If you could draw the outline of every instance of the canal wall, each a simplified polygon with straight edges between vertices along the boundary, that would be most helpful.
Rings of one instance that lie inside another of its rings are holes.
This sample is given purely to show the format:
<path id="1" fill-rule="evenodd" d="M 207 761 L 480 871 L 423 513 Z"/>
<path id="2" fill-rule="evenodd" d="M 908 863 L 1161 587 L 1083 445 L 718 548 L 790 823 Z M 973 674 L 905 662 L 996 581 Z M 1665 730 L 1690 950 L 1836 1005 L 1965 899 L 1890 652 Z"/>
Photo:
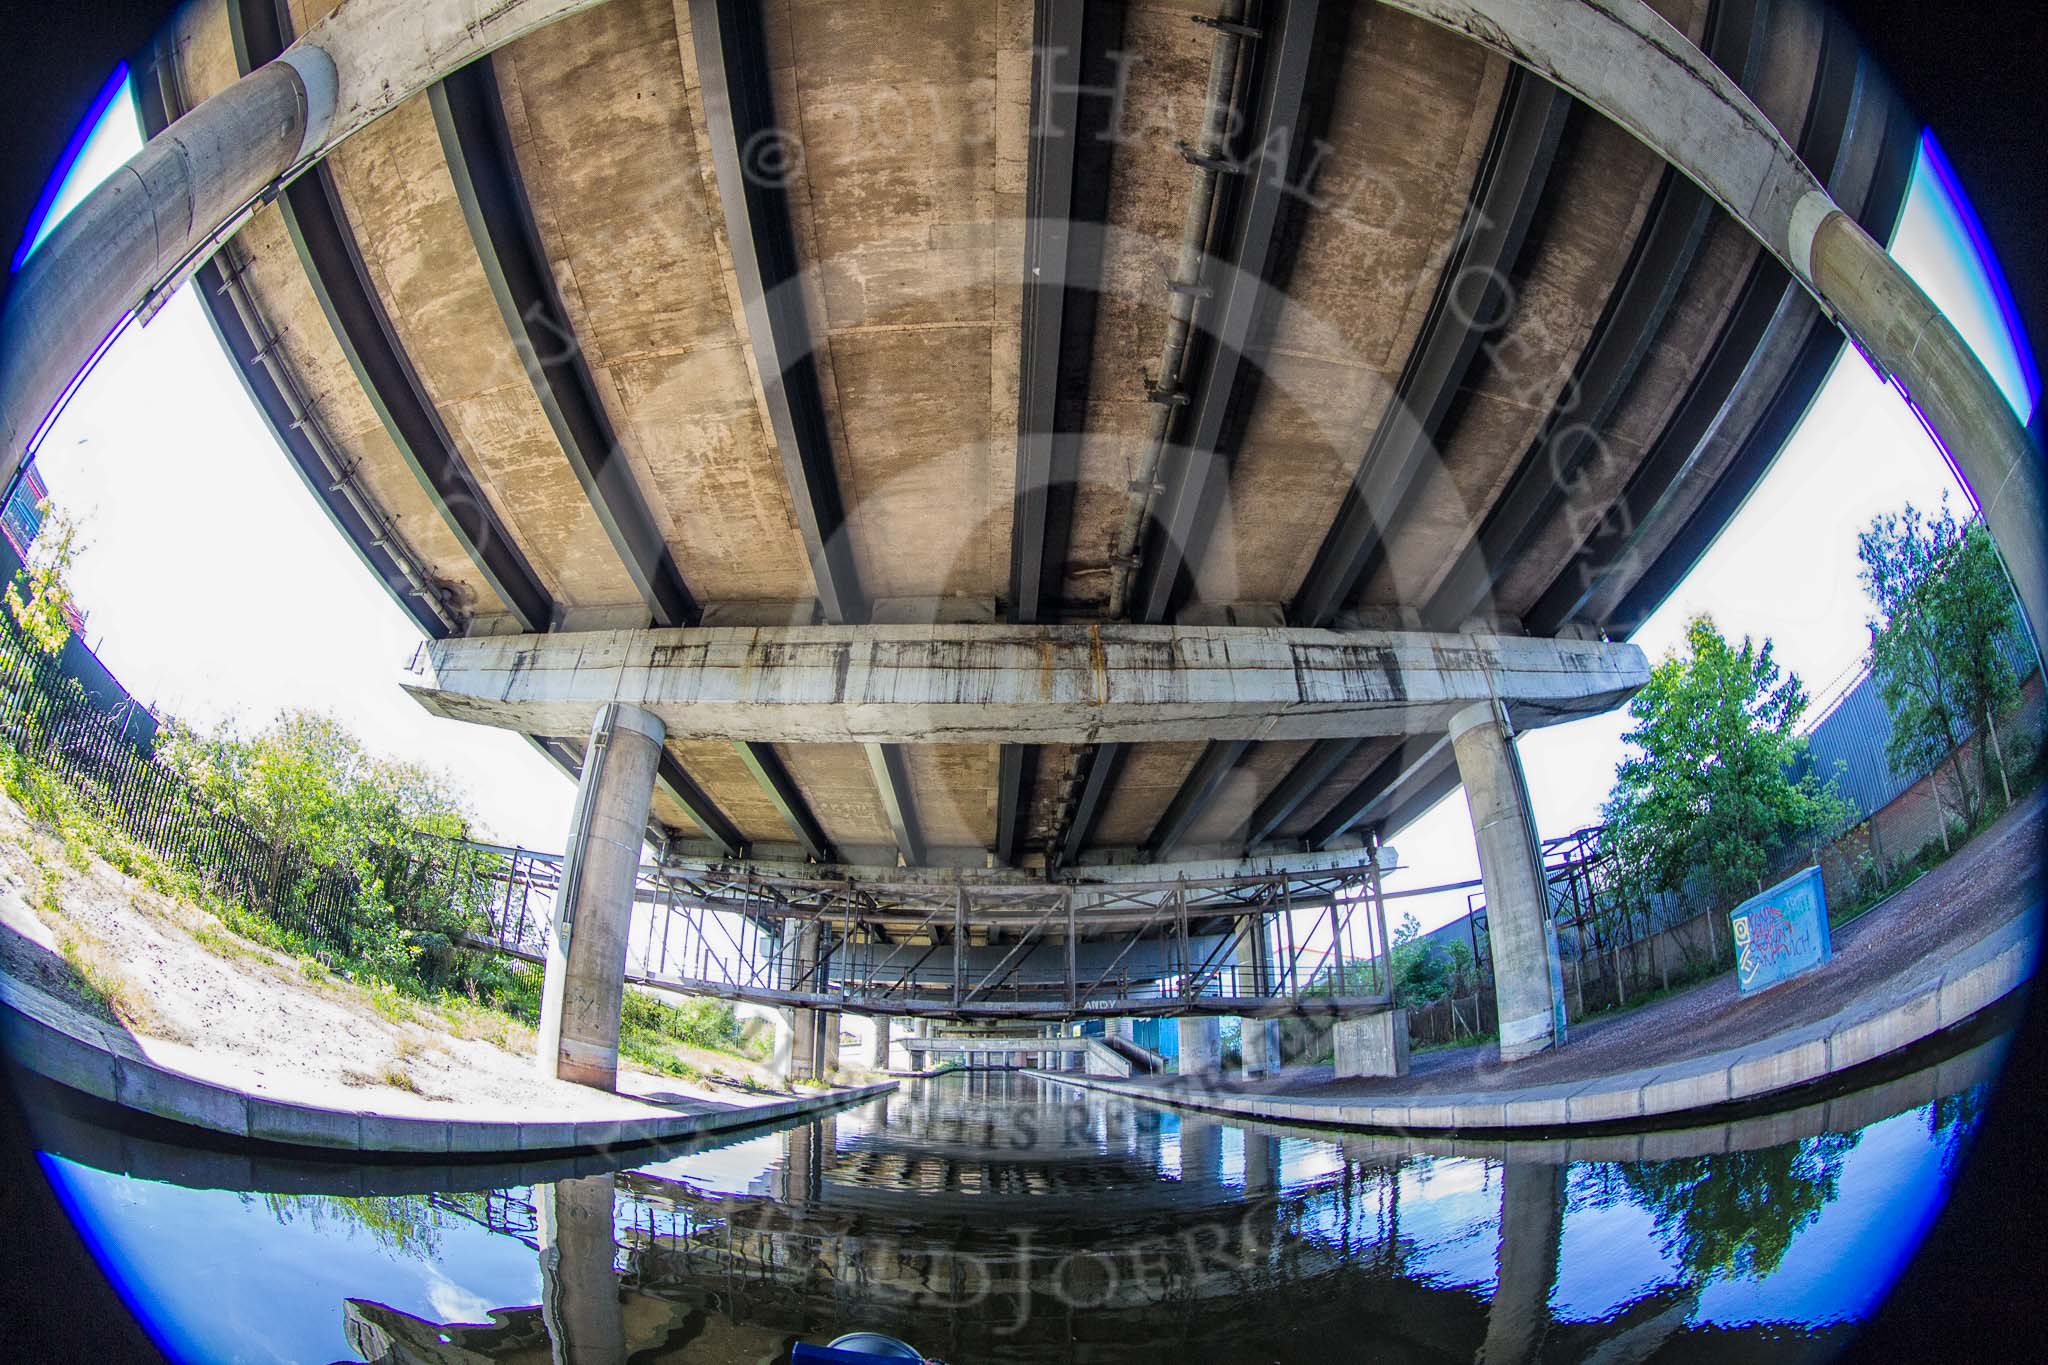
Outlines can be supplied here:
<path id="1" fill-rule="evenodd" d="M 1925 976 L 1884 986 L 1827 1018 L 1743 1045 L 1644 1069 L 1536 1086 L 1465 1091 L 1400 1091 L 1398 1081 L 1376 1086 L 1370 1095 L 1293 1094 L 1232 1089 L 1219 1077 L 1177 1077 L 1165 1085 L 1038 1072 L 1048 1081 L 1199 1111 L 1317 1126 L 1398 1132 L 1551 1131 L 1593 1125 L 1670 1122 L 1791 1095 L 1944 1035 L 1961 1034 L 1984 1013 L 2020 991 L 2031 977 L 2037 950 L 2037 916 L 2024 915 L 2003 925 Z"/>
<path id="2" fill-rule="evenodd" d="M 678 1141 L 762 1125 L 794 1122 L 893 1091 L 898 1082 L 889 1081 L 752 1104 L 688 1101 L 689 1108 L 592 1091 L 592 1102 L 603 1118 L 558 1111 L 523 1119 L 481 1118 L 452 1114 L 409 1114 L 330 1107 L 262 1095 L 166 1067 L 143 1054 L 134 1041 L 83 1016 L 32 987 L 10 980 L 0 1001 L 0 1040 L 14 1065 L 56 1084 L 142 1115 L 243 1141 L 287 1148 L 383 1155 L 486 1157 Z M 633 1107 L 620 1118 L 620 1101 Z"/>

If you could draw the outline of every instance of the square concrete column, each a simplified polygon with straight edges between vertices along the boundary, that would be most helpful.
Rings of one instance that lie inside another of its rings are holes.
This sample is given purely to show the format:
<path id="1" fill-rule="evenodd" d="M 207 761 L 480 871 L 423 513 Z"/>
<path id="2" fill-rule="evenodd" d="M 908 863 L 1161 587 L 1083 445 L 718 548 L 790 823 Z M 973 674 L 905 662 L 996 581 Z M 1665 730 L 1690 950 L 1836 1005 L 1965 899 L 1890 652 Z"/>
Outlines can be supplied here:
<path id="1" fill-rule="evenodd" d="M 787 1012 L 790 1021 L 791 1047 L 788 1079 L 825 1079 L 837 1065 L 838 1013 L 802 1008 L 790 1008 Z M 825 986 L 816 970 L 821 954 L 821 927 L 813 922 L 799 927 L 792 952 L 785 960 L 784 973 L 788 989 L 821 994 Z"/>
<path id="2" fill-rule="evenodd" d="M 1248 1077 L 1266 1075 L 1278 1069 L 1279 1048 L 1278 1043 L 1279 1021 L 1272 1019 L 1242 1018 L 1241 1022 L 1240 1047 L 1243 1073 Z"/>
<path id="3" fill-rule="evenodd" d="M 1566 1034 L 1561 968 L 1530 804 L 1519 760 L 1499 704 L 1489 701 L 1469 707 L 1453 718 L 1449 729 L 1472 820 L 1485 893 L 1486 918 L 1495 979 L 1501 1060 L 1514 1061 L 1563 1043 Z"/>
<path id="4" fill-rule="evenodd" d="M 1221 1060 L 1220 1020 L 1216 1016 L 1182 1017 L 1177 1022 L 1179 1053 L 1175 1069 L 1181 1074 L 1212 1074 L 1220 1070 Z"/>
<path id="5" fill-rule="evenodd" d="M 841 1015 L 836 1011 L 818 1011 L 820 1040 L 819 1067 L 816 1078 L 822 1080 L 830 1080 L 838 1073 L 841 1042 Z"/>
<path id="6" fill-rule="evenodd" d="M 1396 1008 L 1377 1013 L 1340 1019 L 1332 1029 L 1335 1077 L 1395 1077 L 1407 1074 L 1409 1069 L 1409 1040 L 1406 1011 Z"/>
<path id="7" fill-rule="evenodd" d="M 538 1064 L 545 1075 L 609 1090 L 616 1088 L 620 1019 L 635 885 L 665 728 L 658 716 L 621 703 L 600 706 L 591 729 L 568 836 L 546 965 L 537 1049 Z"/>
<path id="8" fill-rule="evenodd" d="M 892 1031 L 890 1017 L 885 1015 L 875 1015 L 873 1019 L 875 1033 L 873 1045 L 872 1064 L 873 1070 L 884 1071 L 889 1069 Z"/>

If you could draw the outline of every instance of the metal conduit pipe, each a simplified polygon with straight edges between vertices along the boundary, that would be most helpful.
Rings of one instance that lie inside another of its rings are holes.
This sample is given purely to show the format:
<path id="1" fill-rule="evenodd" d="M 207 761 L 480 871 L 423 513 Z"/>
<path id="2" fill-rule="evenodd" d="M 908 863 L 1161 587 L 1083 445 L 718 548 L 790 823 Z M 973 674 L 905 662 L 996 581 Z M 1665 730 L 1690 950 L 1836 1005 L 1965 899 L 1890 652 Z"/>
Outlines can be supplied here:
<path id="1" fill-rule="evenodd" d="M 1127 614 L 1129 588 L 1159 480 L 1159 471 L 1181 387 L 1180 380 L 1211 242 L 1215 201 L 1228 141 L 1237 131 L 1233 119 L 1245 5 L 1241 0 L 1225 0 L 1217 17 L 1202 132 L 1197 146 L 1182 149 L 1191 165 L 1190 191 L 1174 274 L 1168 285 L 1167 325 L 1160 356 L 1159 375 L 1150 392 L 1154 403 L 1140 475 L 1131 482 L 1126 515 L 1111 549 L 1112 585 L 1109 616 L 1117 620 Z"/>

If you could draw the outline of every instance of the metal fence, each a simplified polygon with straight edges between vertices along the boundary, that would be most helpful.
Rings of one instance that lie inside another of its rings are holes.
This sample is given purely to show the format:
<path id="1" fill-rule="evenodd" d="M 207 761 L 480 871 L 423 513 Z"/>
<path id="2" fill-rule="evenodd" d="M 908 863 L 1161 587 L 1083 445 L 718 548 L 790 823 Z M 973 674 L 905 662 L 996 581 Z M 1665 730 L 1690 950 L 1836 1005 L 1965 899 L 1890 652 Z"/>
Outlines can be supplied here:
<path id="1" fill-rule="evenodd" d="M 302 849 L 275 843 L 243 820 L 215 806 L 198 789 L 142 749 L 53 658 L 29 645 L 0 621 L 0 739 L 15 754 L 23 778 L 40 782 L 47 773 L 63 783 L 82 810 L 166 863 L 193 875 L 205 890 L 267 917 L 304 942 L 315 955 L 330 963 L 356 954 L 373 897 L 353 869 L 318 862 Z M 421 836 L 418 848 L 375 848 L 365 860 L 382 889 L 382 904 L 403 912 L 452 908 L 458 917 L 472 908 L 492 883 L 489 853 L 478 846 Z"/>

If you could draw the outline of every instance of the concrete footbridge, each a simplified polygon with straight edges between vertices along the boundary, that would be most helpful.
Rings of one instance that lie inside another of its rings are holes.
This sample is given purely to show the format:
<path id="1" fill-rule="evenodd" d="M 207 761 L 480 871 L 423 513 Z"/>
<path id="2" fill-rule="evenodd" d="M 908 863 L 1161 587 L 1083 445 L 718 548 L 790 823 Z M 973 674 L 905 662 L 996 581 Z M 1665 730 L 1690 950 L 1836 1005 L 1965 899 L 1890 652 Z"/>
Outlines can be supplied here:
<path id="1" fill-rule="evenodd" d="M 1919 404 L 1978 496 L 2037 631 L 2045 615 L 2041 464 L 1977 361 L 1887 255 L 1920 132 L 1836 17 L 1797 0 L 1215 0 L 1214 4 L 690 0 L 190 0 L 134 66 L 150 145 L 69 217 L 9 289 L 0 375 L 0 476 L 8 476 L 108 327 L 190 280 L 290 465 L 426 639 L 402 682 L 433 713 L 524 734 L 579 784 L 546 921 L 493 932 L 548 961 L 541 1050 L 560 1076 L 610 1085 L 625 975 L 792 1010 L 803 1066 L 829 1066 L 837 1010 L 940 1019 L 1184 1016 L 1188 1056 L 1212 1051 L 1216 1017 L 1326 1007 L 1339 1019 L 1339 1068 L 1402 1066 L 1376 869 L 1394 831 L 1462 784 L 1480 849 L 1506 1059 L 1562 1041 L 1555 941 L 1516 734 L 1620 705 L 1648 676 L 1630 634 L 1671 591 L 1750 493 L 1851 335 Z M 1265 1026 L 1247 1029 L 1247 1064 L 1265 1065 Z"/>

